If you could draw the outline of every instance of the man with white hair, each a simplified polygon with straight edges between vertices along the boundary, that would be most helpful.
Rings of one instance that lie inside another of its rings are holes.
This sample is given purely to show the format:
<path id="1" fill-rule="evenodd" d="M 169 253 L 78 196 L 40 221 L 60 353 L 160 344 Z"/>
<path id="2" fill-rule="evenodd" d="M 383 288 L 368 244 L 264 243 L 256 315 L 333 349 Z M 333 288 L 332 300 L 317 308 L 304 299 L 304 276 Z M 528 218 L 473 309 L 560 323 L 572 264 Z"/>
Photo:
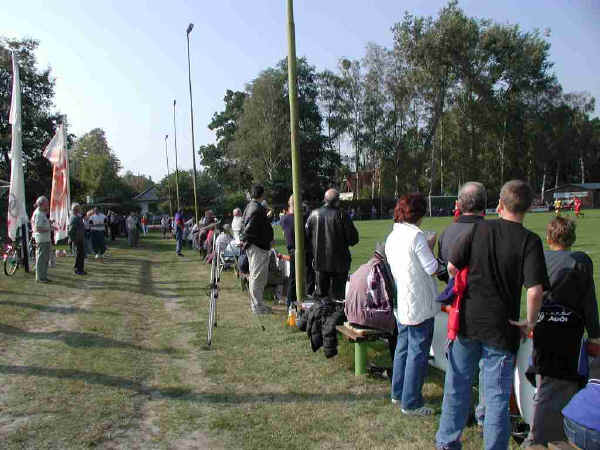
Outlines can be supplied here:
<path id="1" fill-rule="evenodd" d="M 80 205 L 77 203 L 73 203 L 71 207 L 71 216 L 68 229 L 69 238 L 73 244 L 75 255 L 74 272 L 78 275 L 85 275 L 84 267 L 85 253 L 84 245 L 85 239 L 85 226 L 81 214 Z"/>
<path id="2" fill-rule="evenodd" d="M 316 288 L 317 294 L 321 299 L 340 300 L 345 298 L 345 287 L 351 262 L 350 246 L 356 245 L 359 241 L 358 232 L 348 215 L 340 209 L 340 202 L 338 190 L 328 189 L 324 195 L 325 206 L 313 211 L 307 220 L 305 228 L 307 240 L 307 246 L 311 246 L 313 253 L 313 264 L 316 274 Z"/>
<path id="3" fill-rule="evenodd" d="M 243 227 L 243 223 L 242 212 L 240 208 L 235 208 L 233 211 L 233 217 L 231 225 L 232 234 L 235 241 L 239 241 L 240 237 L 240 233 Z"/>
<path id="4" fill-rule="evenodd" d="M 46 283 L 50 282 L 47 276 L 51 244 L 51 226 L 47 216 L 49 205 L 48 199 L 44 196 L 39 196 L 35 203 L 36 208 L 32 214 L 31 223 L 33 232 L 33 236 L 37 244 L 36 257 L 36 281 L 42 283 Z"/>

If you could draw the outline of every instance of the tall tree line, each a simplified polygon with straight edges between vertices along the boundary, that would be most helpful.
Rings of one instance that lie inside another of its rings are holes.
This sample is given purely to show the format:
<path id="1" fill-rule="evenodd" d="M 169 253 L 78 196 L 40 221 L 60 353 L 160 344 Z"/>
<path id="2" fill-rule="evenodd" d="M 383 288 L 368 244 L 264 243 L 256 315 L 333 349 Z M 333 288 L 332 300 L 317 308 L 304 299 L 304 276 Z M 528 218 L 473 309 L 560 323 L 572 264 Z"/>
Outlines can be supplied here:
<path id="1" fill-rule="evenodd" d="M 356 60 L 340 59 L 337 69 L 318 72 L 304 59 L 299 59 L 300 139 L 306 196 L 316 198 L 326 186 L 342 186 L 342 182 L 353 174 L 352 183 L 356 198 L 378 198 L 395 196 L 408 190 L 419 190 L 434 195 L 455 194 L 463 182 L 478 179 L 496 194 L 504 181 L 514 178 L 526 179 L 539 191 L 568 182 L 600 181 L 600 119 L 592 117 L 595 107 L 594 99 L 587 93 L 565 93 L 553 72 L 549 54 L 548 31 L 522 31 L 520 27 L 467 16 L 456 1 L 451 1 L 434 17 L 418 17 L 407 13 L 392 27 L 393 45 L 391 49 L 369 43 L 363 57 Z M 290 193 L 289 121 L 284 60 L 275 67 L 265 70 L 241 92 L 226 91 L 224 111 L 215 114 L 209 126 L 217 135 L 217 143 L 199 148 L 203 166 L 230 191 L 243 189 L 253 181 L 265 182 L 275 193 Z"/>

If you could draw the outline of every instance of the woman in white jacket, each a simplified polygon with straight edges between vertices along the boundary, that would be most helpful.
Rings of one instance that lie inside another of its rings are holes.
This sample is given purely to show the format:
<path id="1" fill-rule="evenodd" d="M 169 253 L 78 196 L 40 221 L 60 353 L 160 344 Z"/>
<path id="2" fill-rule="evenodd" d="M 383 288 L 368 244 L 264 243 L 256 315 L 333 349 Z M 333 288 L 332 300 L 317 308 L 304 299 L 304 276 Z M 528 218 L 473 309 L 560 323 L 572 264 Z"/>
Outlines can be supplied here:
<path id="1" fill-rule="evenodd" d="M 392 390 L 391 396 L 393 404 L 399 404 L 404 414 L 424 416 L 433 414 L 433 410 L 425 406 L 422 394 L 422 389 L 427 371 L 429 352 L 433 336 L 434 316 L 437 310 L 435 303 L 437 292 L 436 283 L 432 276 L 438 271 L 438 264 L 432 252 L 435 241 L 435 234 L 428 240 L 419 226 L 426 211 L 426 199 L 421 193 L 406 194 L 398 200 L 394 212 L 394 222 L 393 230 L 386 240 L 385 251 L 396 284 L 397 300 L 394 310 L 398 329 L 398 338 L 393 365 Z"/>

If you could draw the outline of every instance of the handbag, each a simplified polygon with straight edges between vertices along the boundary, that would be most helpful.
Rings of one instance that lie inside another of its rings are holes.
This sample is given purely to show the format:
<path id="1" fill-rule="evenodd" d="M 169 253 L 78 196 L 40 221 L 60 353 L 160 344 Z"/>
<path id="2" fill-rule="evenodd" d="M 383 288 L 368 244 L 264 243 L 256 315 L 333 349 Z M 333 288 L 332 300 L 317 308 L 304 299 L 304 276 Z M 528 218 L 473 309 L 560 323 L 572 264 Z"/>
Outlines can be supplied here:
<path id="1" fill-rule="evenodd" d="M 241 273 L 245 274 L 249 274 L 249 262 L 247 254 L 245 248 L 244 248 L 242 249 L 241 250 L 240 255 L 238 259 L 238 266 Z"/>

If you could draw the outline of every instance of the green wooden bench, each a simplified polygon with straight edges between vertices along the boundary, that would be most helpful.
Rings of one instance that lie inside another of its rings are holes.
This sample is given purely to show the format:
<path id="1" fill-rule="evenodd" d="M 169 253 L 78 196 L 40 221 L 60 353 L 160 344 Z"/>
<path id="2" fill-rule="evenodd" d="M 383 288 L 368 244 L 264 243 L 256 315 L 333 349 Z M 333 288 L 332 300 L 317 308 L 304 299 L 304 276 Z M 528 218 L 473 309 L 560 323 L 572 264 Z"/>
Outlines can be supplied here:
<path id="1" fill-rule="evenodd" d="M 350 341 L 354 343 L 355 351 L 355 376 L 363 375 L 367 373 L 367 354 L 368 342 L 377 340 L 383 338 L 387 338 L 389 334 L 380 330 L 370 329 L 366 329 L 364 334 L 358 333 L 345 325 L 336 325 L 336 330 Z"/>

